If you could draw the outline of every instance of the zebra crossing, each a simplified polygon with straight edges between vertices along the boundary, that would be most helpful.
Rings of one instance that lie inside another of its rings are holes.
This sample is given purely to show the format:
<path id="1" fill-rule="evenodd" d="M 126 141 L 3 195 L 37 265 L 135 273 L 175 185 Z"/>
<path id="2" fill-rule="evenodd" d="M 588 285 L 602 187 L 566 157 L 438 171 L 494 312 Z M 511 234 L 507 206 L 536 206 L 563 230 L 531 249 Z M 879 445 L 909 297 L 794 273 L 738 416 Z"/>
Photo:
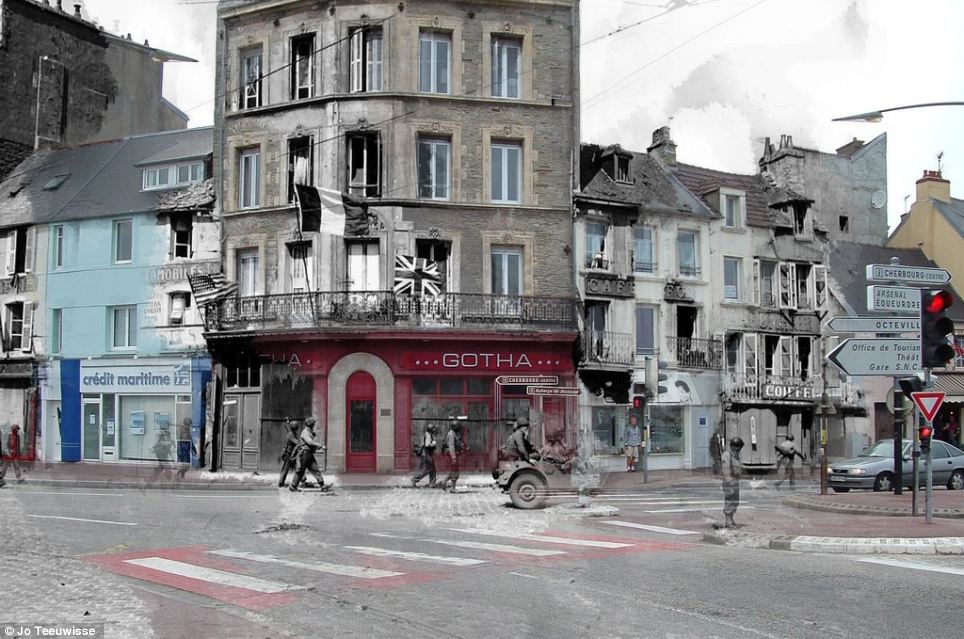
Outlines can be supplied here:
<path id="1" fill-rule="evenodd" d="M 364 538 L 354 537 L 348 544 L 325 547 L 324 557 L 282 556 L 232 548 L 211 548 L 200 546 L 149 549 L 131 552 L 88 555 L 84 559 L 105 569 L 140 581 L 163 585 L 255 611 L 294 603 L 306 591 L 316 587 L 396 587 L 457 576 L 458 571 L 487 566 L 513 568 L 524 562 L 594 560 L 622 553 L 664 552 L 683 550 L 691 545 L 673 541 L 562 531 L 535 533 L 479 528 L 441 528 L 418 534 L 401 535 L 387 532 L 369 532 Z"/>

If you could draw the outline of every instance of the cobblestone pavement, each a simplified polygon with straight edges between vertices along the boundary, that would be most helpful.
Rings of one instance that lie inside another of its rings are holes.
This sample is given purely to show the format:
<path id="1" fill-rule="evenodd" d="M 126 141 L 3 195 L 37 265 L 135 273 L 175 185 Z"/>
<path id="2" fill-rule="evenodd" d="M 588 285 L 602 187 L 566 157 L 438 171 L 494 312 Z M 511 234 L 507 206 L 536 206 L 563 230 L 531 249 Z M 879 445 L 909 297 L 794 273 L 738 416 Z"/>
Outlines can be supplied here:
<path id="1" fill-rule="evenodd" d="M 150 616 L 151 610 L 132 588 L 127 586 L 118 578 L 69 555 L 47 539 L 36 522 L 28 517 L 10 488 L 0 489 L 0 570 L 4 583 L 0 601 L 4 621 L 38 623 L 104 623 L 106 637 L 133 637 L 147 639 L 154 637 Z"/>

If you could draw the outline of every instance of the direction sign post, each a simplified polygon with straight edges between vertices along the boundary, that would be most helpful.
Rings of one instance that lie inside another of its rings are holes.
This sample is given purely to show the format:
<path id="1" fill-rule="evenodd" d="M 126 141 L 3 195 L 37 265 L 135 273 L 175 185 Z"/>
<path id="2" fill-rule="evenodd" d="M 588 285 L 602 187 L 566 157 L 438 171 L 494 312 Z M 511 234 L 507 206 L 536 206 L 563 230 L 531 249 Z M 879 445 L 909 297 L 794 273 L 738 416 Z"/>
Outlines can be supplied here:
<path id="1" fill-rule="evenodd" d="M 920 317 L 885 317 L 863 316 L 841 316 L 832 318 L 827 322 L 827 328 L 836 333 L 893 333 L 920 332 Z"/>
<path id="2" fill-rule="evenodd" d="M 501 386 L 506 385 L 527 385 L 554 386 L 558 384 L 559 380 L 558 376 L 518 376 L 502 375 L 495 378 L 496 384 Z"/>
<path id="3" fill-rule="evenodd" d="M 577 387 L 541 386 L 527 386 L 526 391 L 527 395 L 540 396 L 580 396 L 580 389 Z"/>
<path id="4" fill-rule="evenodd" d="M 867 310 L 872 311 L 888 311 L 892 312 L 905 311 L 920 311 L 920 289 L 908 287 L 871 285 L 867 287 Z"/>
<path id="5" fill-rule="evenodd" d="M 890 376 L 903 375 L 914 373 L 921 369 L 920 346 L 918 339 L 857 339 L 851 338 L 843 341 L 825 358 L 848 375 Z"/>
<path id="6" fill-rule="evenodd" d="M 866 269 L 866 280 L 871 281 L 887 282 L 894 281 L 927 285 L 946 284 L 951 280 L 951 275 L 947 270 L 940 268 L 908 266 L 904 266 L 897 264 L 882 265 L 878 264 L 867 264 Z"/>

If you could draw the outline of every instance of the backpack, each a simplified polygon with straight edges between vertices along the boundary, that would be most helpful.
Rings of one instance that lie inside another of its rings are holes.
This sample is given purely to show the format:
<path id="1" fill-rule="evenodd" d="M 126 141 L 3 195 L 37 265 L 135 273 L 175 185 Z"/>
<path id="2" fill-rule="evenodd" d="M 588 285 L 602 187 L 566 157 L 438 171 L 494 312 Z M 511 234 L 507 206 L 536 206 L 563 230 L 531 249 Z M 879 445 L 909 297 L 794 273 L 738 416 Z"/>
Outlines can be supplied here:
<path id="1" fill-rule="evenodd" d="M 423 449 L 422 444 L 418 437 L 413 437 L 412 444 L 412 451 L 415 456 L 421 456 Z"/>
<path id="2" fill-rule="evenodd" d="M 455 451 L 453 452 L 459 453 L 467 449 L 462 439 L 461 434 L 457 434 L 455 438 Z M 446 438 L 442 445 L 441 452 L 448 452 L 448 438 L 446 435 Z"/>

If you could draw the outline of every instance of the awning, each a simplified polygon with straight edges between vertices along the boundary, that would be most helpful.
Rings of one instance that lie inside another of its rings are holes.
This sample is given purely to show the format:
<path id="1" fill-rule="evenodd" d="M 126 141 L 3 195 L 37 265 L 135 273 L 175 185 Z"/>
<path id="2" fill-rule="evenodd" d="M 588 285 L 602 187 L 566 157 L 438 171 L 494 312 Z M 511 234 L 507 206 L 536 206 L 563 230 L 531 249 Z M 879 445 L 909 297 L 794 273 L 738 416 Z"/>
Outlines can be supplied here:
<path id="1" fill-rule="evenodd" d="M 945 402 L 954 403 L 964 403 L 964 373 L 941 373 L 933 375 L 934 386 L 934 390 L 945 393 Z"/>

